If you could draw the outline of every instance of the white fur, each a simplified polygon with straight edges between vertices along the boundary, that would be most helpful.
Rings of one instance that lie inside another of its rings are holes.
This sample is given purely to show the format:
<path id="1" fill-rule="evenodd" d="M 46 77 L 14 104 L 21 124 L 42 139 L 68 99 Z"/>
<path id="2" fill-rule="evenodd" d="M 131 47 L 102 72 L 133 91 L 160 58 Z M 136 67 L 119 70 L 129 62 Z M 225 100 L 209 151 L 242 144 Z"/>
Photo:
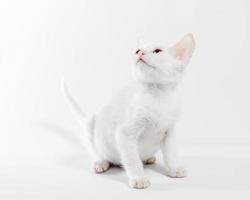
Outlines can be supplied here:
<path id="1" fill-rule="evenodd" d="M 121 165 L 125 168 L 129 179 L 129 185 L 134 188 L 147 188 L 150 184 L 149 178 L 145 175 L 143 167 L 143 161 L 150 160 L 159 149 L 161 149 L 167 175 L 171 177 L 184 177 L 186 173 L 185 169 L 176 165 L 175 146 L 175 124 L 180 113 L 177 87 L 178 83 L 191 56 L 194 49 L 194 40 L 192 35 L 188 34 L 178 43 L 172 47 L 166 49 L 163 45 L 149 44 L 141 46 L 139 53 L 135 54 L 135 65 L 134 67 L 135 81 L 119 92 L 112 100 L 109 104 L 104 107 L 102 111 L 94 116 L 87 117 L 81 112 L 79 107 L 70 95 L 64 83 L 63 88 L 66 99 L 79 121 L 86 129 L 86 146 L 93 160 L 94 170 L 98 173 L 108 170 L 110 163 Z M 158 53 L 153 52 L 159 47 L 162 51 Z M 137 60 L 141 56 L 144 62 Z"/>

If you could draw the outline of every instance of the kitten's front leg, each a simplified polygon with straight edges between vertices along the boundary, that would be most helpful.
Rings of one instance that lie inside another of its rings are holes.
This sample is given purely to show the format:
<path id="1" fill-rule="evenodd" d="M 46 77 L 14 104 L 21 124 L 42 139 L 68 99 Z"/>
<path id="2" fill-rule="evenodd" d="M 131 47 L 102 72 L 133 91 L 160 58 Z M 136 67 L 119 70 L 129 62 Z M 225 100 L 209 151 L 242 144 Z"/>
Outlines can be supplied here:
<path id="1" fill-rule="evenodd" d="M 126 171 L 129 179 L 129 186 L 133 188 L 142 189 L 147 187 L 150 185 L 150 181 L 148 177 L 144 174 L 143 164 L 140 158 L 138 150 L 138 138 L 140 133 L 142 129 L 142 127 L 134 126 L 131 126 L 131 125 L 121 129 L 117 134 L 117 141 L 121 157 L 121 160 L 122 164 Z"/>
<path id="2" fill-rule="evenodd" d="M 184 167 L 180 166 L 177 165 L 176 160 L 176 139 L 175 128 L 174 126 L 167 130 L 166 135 L 162 143 L 161 150 L 162 148 L 162 153 L 165 167 L 167 176 L 169 176 L 173 178 L 181 178 L 186 176 L 187 174 L 187 173 Z"/>

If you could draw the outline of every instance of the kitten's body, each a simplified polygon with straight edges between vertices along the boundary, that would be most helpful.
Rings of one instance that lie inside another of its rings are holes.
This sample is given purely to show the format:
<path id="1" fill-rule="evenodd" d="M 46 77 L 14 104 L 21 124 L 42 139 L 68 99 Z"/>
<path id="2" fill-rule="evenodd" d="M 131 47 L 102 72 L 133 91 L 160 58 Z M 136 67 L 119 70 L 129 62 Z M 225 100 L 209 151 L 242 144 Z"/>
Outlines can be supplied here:
<path id="1" fill-rule="evenodd" d="M 136 80 L 118 93 L 107 106 L 106 105 L 100 113 L 90 117 L 83 116 L 79 107 L 70 95 L 64 84 L 64 92 L 66 99 L 80 122 L 86 130 L 85 145 L 91 156 L 93 163 L 93 168 L 98 174 L 107 170 L 111 164 L 122 165 L 125 169 L 128 175 L 129 181 L 129 185 L 134 188 L 144 188 L 150 185 L 149 180 L 145 174 L 143 168 L 143 163 L 153 163 L 155 159 L 154 154 L 160 149 L 162 150 L 163 158 L 167 175 L 174 177 L 183 177 L 187 174 L 184 168 L 176 166 L 175 145 L 175 124 L 179 115 L 179 102 L 177 88 L 180 79 L 192 53 L 194 48 L 194 43 L 193 36 L 189 34 L 173 47 L 169 48 L 159 48 L 159 46 L 152 44 L 142 46 L 136 53 L 136 61 L 135 70 Z"/>
<path id="2" fill-rule="evenodd" d="M 165 135 L 167 130 L 177 119 L 179 114 L 179 110 L 177 93 L 175 86 L 169 85 L 160 86 L 151 84 L 142 83 L 137 81 L 132 83 L 121 91 L 95 118 L 94 135 L 94 145 L 97 152 L 102 158 L 116 164 L 122 164 L 118 146 L 116 139 L 116 135 L 121 127 L 128 123 L 135 121 L 141 121 L 141 123 L 147 122 L 146 126 L 138 138 L 138 149 L 141 160 L 145 160 L 153 157 L 156 152 L 160 147 L 160 143 Z"/>

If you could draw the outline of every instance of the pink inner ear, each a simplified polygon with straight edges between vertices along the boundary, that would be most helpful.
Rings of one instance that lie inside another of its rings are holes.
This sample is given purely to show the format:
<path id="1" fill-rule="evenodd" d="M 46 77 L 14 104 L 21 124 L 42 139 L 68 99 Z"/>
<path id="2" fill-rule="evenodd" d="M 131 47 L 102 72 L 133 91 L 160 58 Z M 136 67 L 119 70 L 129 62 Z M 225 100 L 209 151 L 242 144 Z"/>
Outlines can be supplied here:
<path id="1" fill-rule="evenodd" d="M 191 56 L 193 52 L 195 44 L 194 43 L 194 39 L 192 35 L 193 34 L 189 34 L 185 36 L 184 36 L 177 44 L 172 47 L 173 51 L 175 57 L 180 60 L 187 61 Z"/>

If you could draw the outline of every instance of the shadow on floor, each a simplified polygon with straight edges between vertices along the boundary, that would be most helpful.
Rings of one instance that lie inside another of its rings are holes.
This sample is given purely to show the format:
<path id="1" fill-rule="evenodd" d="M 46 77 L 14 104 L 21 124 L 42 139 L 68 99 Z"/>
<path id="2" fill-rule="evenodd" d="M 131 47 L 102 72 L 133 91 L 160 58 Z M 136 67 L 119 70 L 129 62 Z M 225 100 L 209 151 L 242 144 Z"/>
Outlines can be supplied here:
<path id="1" fill-rule="evenodd" d="M 46 132 L 52 133 L 53 134 L 64 139 L 68 142 L 76 146 L 76 145 L 82 148 L 84 148 L 82 143 L 81 140 L 80 133 L 76 133 L 71 130 L 67 129 L 56 124 L 51 122 L 42 121 L 34 124 L 34 126 L 35 126 Z"/>

